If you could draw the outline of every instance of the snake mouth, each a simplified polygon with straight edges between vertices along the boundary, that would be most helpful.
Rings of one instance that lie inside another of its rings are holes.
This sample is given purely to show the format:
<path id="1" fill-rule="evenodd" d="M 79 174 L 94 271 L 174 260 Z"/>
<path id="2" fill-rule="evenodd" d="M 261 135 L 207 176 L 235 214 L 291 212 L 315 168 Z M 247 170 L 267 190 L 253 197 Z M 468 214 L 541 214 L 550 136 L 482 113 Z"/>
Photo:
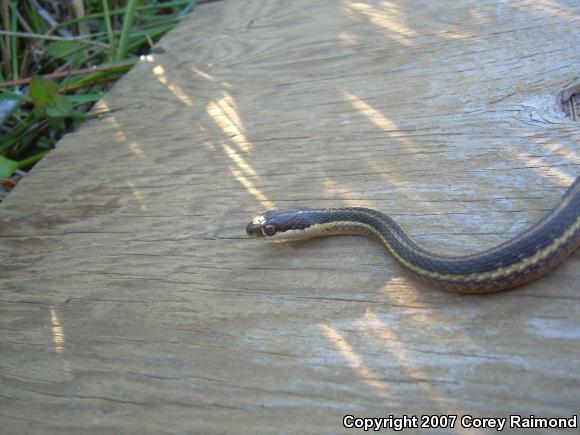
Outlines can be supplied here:
<path id="1" fill-rule="evenodd" d="M 255 224 L 257 223 L 250 222 L 246 227 L 246 231 L 248 236 L 252 238 L 263 238 L 264 236 L 262 229 L 263 224 Z"/>

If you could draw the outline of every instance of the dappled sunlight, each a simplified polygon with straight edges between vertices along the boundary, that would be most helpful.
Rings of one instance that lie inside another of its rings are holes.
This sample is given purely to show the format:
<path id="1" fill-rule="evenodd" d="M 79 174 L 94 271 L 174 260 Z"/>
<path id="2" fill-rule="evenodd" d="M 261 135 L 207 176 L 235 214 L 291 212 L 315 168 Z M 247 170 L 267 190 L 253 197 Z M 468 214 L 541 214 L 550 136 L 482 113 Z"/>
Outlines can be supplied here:
<path id="1" fill-rule="evenodd" d="M 379 174 L 386 181 L 392 186 L 396 187 L 400 191 L 405 191 L 404 195 L 412 200 L 416 203 L 420 203 L 423 206 L 431 211 L 435 211 L 435 207 L 429 206 L 428 198 L 418 193 L 417 189 L 408 189 L 408 178 L 406 178 L 400 174 L 395 174 L 391 172 L 387 172 L 384 167 L 375 162 L 373 158 L 367 155 L 367 153 L 361 153 L 361 157 L 365 160 L 365 162 L 371 169 Z"/>
<path id="2" fill-rule="evenodd" d="M 536 136 L 528 135 L 526 136 L 535 143 L 551 153 L 557 154 L 573 163 L 580 164 L 580 155 L 574 151 L 558 143 L 554 143 L 550 138 L 540 138 Z"/>
<path id="3" fill-rule="evenodd" d="M 125 143 L 132 154 L 140 158 L 145 158 L 145 151 L 141 148 L 137 142 L 128 142 L 128 139 L 126 135 L 123 131 L 120 125 L 115 116 L 108 116 L 101 121 L 107 124 L 111 124 L 114 130 L 112 134 L 115 141 L 121 143 Z M 99 109 L 103 109 L 106 113 L 110 111 L 109 105 L 105 101 L 101 100 L 99 103 Z"/>
<path id="4" fill-rule="evenodd" d="M 412 200 L 414 205 L 422 207 L 421 209 L 431 214 L 438 214 L 437 219 L 445 219 L 449 221 L 448 217 L 442 210 L 442 205 L 433 201 L 433 199 L 423 195 L 415 188 L 410 189 L 408 186 L 408 179 L 405 179 L 402 175 L 388 172 L 365 153 L 361 153 L 360 156 L 365 159 L 366 164 L 374 171 L 376 171 L 390 186 L 394 186 L 400 192 L 404 192 L 403 195 Z"/>
<path id="5" fill-rule="evenodd" d="M 177 98 L 185 105 L 189 107 L 193 106 L 192 102 L 188 95 L 183 91 L 183 89 L 173 82 L 168 79 L 164 67 L 161 65 L 156 65 L 153 69 L 154 74 L 160 82 L 168 88 L 174 95 Z"/>
<path id="6" fill-rule="evenodd" d="M 265 207 L 268 209 L 272 209 L 276 208 L 273 202 L 268 199 L 268 198 L 261 190 L 254 186 L 253 182 L 243 175 L 240 171 L 230 167 L 230 172 L 235 179 L 251 194 Z"/>
<path id="7" fill-rule="evenodd" d="M 343 3 L 346 15 L 355 20 L 365 19 L 373 24 L 383 29 L 387 32 L 387 36 L 402 45 L 411 47 L 414 43 L 411 38 L 416 37 L 417 33 L 411 28 L 404 24 L 405 13 L 401 11 L 399 6 L 393 2 L 387 1 L 381 1 L 381 9 L 359 1 L 348 0 Z"/>
<path id="8" fill-rule="evenodd" d="M 196 122 L 195 125 L 198 130 L 202 133 L 202 137 L 206 138 L 211 137 L 211 135 L 208 129 L 204 125 L 199 122 Z M 216 153 L 217 149 L 216 147 L 211 140 L 207 139 L 203 139 L 201 140 L 200 140 L 205 146 L 208 151 Z"/>
<path id="9" fill-rule="evenodd" d="M 517 150 L 512 150 L 512 153 L 517 159 L 530 166 L 530 168 L 536 171 L 556 184 L 563 187 L 568 187 L 574 182 L 575 178 L 559 169 L 552 167 L 546 165 L 541 159 Z"/>
<path id="10" fill-rule="evenodd" d="M 413 358 L 409 354 L 401 341 L 401 337 L 395 333 L 381 320 L 377 316 L 374 312 L 367 310 L 363 318 L 355 323 L 355 327 L 359 330 L 366 333 L 370 333 L 381 339 L 381 343 L 389 352 L 388 357 L 392 357 L 398 361 L 402 367 L 406 375 L 415 378 L 424 379 L 428 379 L 429 375 L 425 373 L 425 371 L 419 367 L 414 366 Z M 419 383 L 420 388 L 428 394 L 429 388 Z"/>
<path id="11" fill-rule="evenodd" d="M 555 181 L 557 185 L 564 187 L 570 186 L 575 181 L 575 175 L 571 175 L 557 168 L 548 166 L 539 158 L 534 157 L 518 151 L 513 151 L 513 154 L 520 160 L 535 167 L 532 168 L 539 172 L 543 175 Z M 551 138 L 542 138 L 535 135 L 527 134 L 526 137 L 547 151 L 551 154 L 556 154 L 575 164 L 580 164 L 580 155 L 573 150 L 558 143 L 554 143 Z M 571 171 L 577 171 L 574 167 Z"/>
<path id="12" fill-rule="evenodd" d="M 204 79 L 210 81 L 216 81 L 216 79 L 212 76 L 209 74 L 199 70 L 195 68 L 192 68 L 192 72 Z"/>
<path id="13" fill-rule="evenodd" d="M 322 183 L 325 191 L 331 193 L 340 195 L 342 200 L 344 204 L 348 206 L 359 207 L 366 207 L 371 208 L 375 205 L 372 201 L 368 200 L 364 200 L 359 197 L 355 198 L 349 198 L 349 191 L 330 176 L 326 175 L 324 179 L 322 179 Z"/>
<path id="14" fill-rule="evenodd" d="M 449 216 L 445 214 L 441 204 L 435 202 L 429 197 L 421 194 L 417 188 L 410 188 L 410 183 L 407 174 L 398 174 L 399 168 L 395 168 L 390 171 L 368 153 L 363 151 L 357 154 L 373 172 L 386 181 L 388 185 L 394 187 L 406 197 L 413 201 L 413 204 L 420 206 L 422 211 L 440 215 L 436 218 L 449 222 Z M 398 124 L 393 121 L 359 97 L 348 91 L 342 90 L 345 100 L 370 122 L 384 132 L 387 137 L 401 145 L 404 149 L 412 153 L 412 158 L 427 159 L 430 158 L 414 145 L 413 141 L 403 135 Z M 340 187 L 338 183 L 327 176 L 323 181 L 326 191 L 340 193 L 350 205 L 362 206 L 372 208 L 376 207 L 375 201 L 363 201 L 359 199 L 353 200 L 348 199 L 345 189 Z M 382 210 L 388 214 L 394 210 Z"/>
<path id="15" fill-rule="evenodd" d="M 531 10 L 537 13 L 538 16 L 546 15 L 561 19 L 569 20 L 575 22 L 580 16 L 574 9 L 561 4 L 555 0 L 533 0 L 535 1 L 519 4 L 516 2 L 510 3 L 510 5 L 528 14 Z"/>
<path id="16" fill-rule="evenodd" d="M 420 368 L 414 367 L 410 357 L 401 341 L 400 337 L 388 328 L 387 325 L 378 318 L 375 314 L 368 309 L 362 319 L 355 322 L 354 325 L 358 330 L 366 334 L 370 333 L 377 336 L 382 340 L 381 344 L 390 352 L 384 357 L 393 357 L 402 365 L 404 370 L 407 375 L 419 378 L 429 378 Z"/>
<path id="17" fill-rule="evenodd" d="M 53 305 L 49 305 L 50 314 L 51 326 L 53 341 L 56 353 L 59 354 L 63 353 L 65 339 L 63 330 L 59 316 Z"/>
<path id="18" fill-rule="evenodd" d="M 236 104 L 234 99 L 227 91 L 222 92 L 223 97 L 218 100 L 209 102 L 206 107 L 207 113 L 211 116 L 214 121 L 229 138 L 233 142 L 243 151 L 247 153 L 251 152 L 254 148 L 245 135 L 243 124 L 237 110 Z"/>
<path id="19" fill-rule="evenodd" d="M 388 388 L 386 383 L 380 380 L 380 378 L 374 373 L 372 369 L 367 366 L 360 355 L 355 351 L 339 331 L 327 325 L 320 325 L 321 330 L 331 342 L 345 360 L 361 379 L 365 383 L 373 389 L 379 396 L 394 399 L 394 396 Z"/>
<path id="20" fill-rule="evenodd" d="M 423 299 L 421 295 L 421 290 L 419 286 L 416 282 L 404 275 L 390 278 L 388 281 L 383 287 L 381 292 L 385 295 L 388 296 L 395 294 L 397 298 L 397 302 L 407 305 L 411 305 L 416 304 L 419 299 Z M 401 287 L 413 291 L 407 291 L 401 292 Z"/>
<path id="21" fill-rule="evenodd" d="M 222 147 L 225 153 L 229 158 L 233 160 L 236 165 L 247 175 L 256 179 L 260 179 L 260 177 L 250 164 L 232 148 L 226 144 L 222 143 Z"/>
<path id="22" fill-rule="evenodd" d="M 383 287 L 381 293 L 390 299 L 392 302 L 412 308 L 420 308 L 432 306 L 432 299 L 426 297 L 428 291 L 440 292 L 441 290 L 429 287 L 429 289 L 421 288 L 420 284 L 404 275 L 390 279 Z M 455 321 L 447 319 L 438 314 L 432 309 L 421 311 L 422 315 L 413 317 L 414 327 L 426 329 L 435 325 L 440 326 L 447 325 L 449 330 L 454 332 L 454 340 L 466 345 L 473 344 L 473 340 L 461 331 L 457 331 Z M 440 297 L 457 298 L 462 298 L 460 296 L 450 294 Z M 410 291 L 401 291 L 402 287 Z"/>
<path id="23" fill-rule="evenodd" d="M 396 361 L 404 375 L 411 380 L 415 381 L 415 384 L 442 414 L 470 414 L 467 410 L 460 408 L 454 401 L 450 400 L 449 394 L 445 390 L 433 382 L 433 374 L 428 372 L 424 367 L 425 363 L 423 359 L 414 357 L 412 352 L 408 350 L 402 337 L 378 317 L 376 313 L 369 309 L 364 315 L 362 319 L 354 322 L 355 329 L 368 336 L 370 340 L 376 339 L 380 340 L 381 347 L 384 347 L 387 351 L 385 357 Z M 429 325 L 422 325 L 416 329 L 427 328 Z"/>
<path id="24" fill-rule="evenodd" d="M 393 121 L 384 115 L 379 111 L 363 100 L 350 92 L 343 90 L 343 94 L 346 101 L 352 105 L 357 111 L 368 119 L 373 124 L 382 130 L 391 139 L 398 143 L 413 154 L 412 158 L 427 159 L 426 155 L 421 153 L 420 149 L 416 148 L 412 141 L 399 133 L 394 134 L 395 131 L 400 131 L 399 126 Z M 362 152 L 358 155 L 364 159 L 367 166 L 378 174 L 392 186 L 396 187 L 399 191 L 404 191 L 404 195 L 413 200 L 415 204 L 420 204 L 423 209 L 431 213 L 436 214 L 441 212 L 440 207 L 434 205 L 433 201 L 422 195 L 415 189 L 408 189 L 408 179 L 394 173 L 386 171 L 385 168 L 379 165 L 374 158 L 368 156 L 368 153 Z"/>
<path id="25" fill-rule="evenodd" d="M 141 159 L 146 157 L 145 151 L 141 148 L 137 142 L 128 142 L 128 139 L 126 135 L 123 131 L 119 123 L 114 116 L 110 116 L 103 119 L 103 122 L 111 124 L 114 129 L 112 133 L 114 140 L 120 143 L 125 143 L 130 152 L 135 156 Z M 129 180 L 126 180 L 126 185 L 130 188 L 133 195 L 143 212 L 147 209 L 144 195 L 138 190 L 133 182 Z M 108 110 L 108 105 L 104 102 L 102 102 L 102 107 Z"/>
<path id="26" fill-rule="evenodd" d="M 459 40 L 471 38 L 476 38 L 478 34 L 467 32 L 462 29 L 460 29 L 456 26 L 448 26 L 453 30 L 448 30 L 444 32 L 438 32 L 438 36 L 444 39 L 451 40 Z"/>
<path id="27" fill-rule="evenodd" d="M 384 0 L 375 6 L 361 1 L 344 0 L 344 14 L 356 22 L 367 21 L 384 31 L 384 35 L 400 45 L 408 47 L 416 45 L 415 39 L 421 34 L 406 23 L 411 18 L 417 18 L 395 2 Z M 448 23 L 444 30 L 437 26 L 433 30 L 439 38 L 450 40 L 473 38 L 477 36 L 476 34 L 465 30 L 465 26 L 455 25 Z M 353 46 L 353 39 L 345 36 L 344 32 L 339 35 L 340 39 Z M 426 24 L 422 21 L 421 26 Z"/>
<path id="28" fill-rule="evenodd" d="M 64 373 L 70 374 L 70 367 L 68 361 L 64 357 L 65 336 L 61 320 L 59 314 L 53 305 L 49 305 L 49 312 L 50 318 L 52 339 L 53 341 L 55 353 L 57 354 L 58 358 L 62 364 Z"/>
<path id="29" fill-rule="evenodd" d="M 132 153 L 138 157 L 141 158 L 145 157 L 145 153 L 144 152 L 138 144 L 134 142 L 130 143 L 129 142 L 128 146 Z"/>
<path id="30" fill-rule="evenodd" d="M 468 12 L 469 16 L 469 21 L 473 27 L 482 27 L 490 24 L 490 18 L 481 11 L 478 10 L 474 8 L 470 8 Z"/>
<path id="31" fill-rule="evenodd" d="M 100 122 L 104 122 L 106 124 L 110 124 L 114 130 L 112 134 L 115 141 L 120 143 L 122 142 L 126 142 L 127 138 L 115 116 L 111 115 L 103 118 Z M 95 104 L 95 109 L 96 107 L 98 113 L 108 113 L 113 111 L 104 99 L 103 99 Z"/>
<path id="32" fill-rule="evenodd" d="M 351 46 L 356 46 L 360 45 L 359 36 L 348 32 L 341 31 L 338 36 L 340 40 L 347 44 Z"/>
<path id="33" fill-rule="evenodd" d="M 224 139 L 215 144 L 210 141 L 205 141 L 206 147 L 218 155 L 219 145 L 225 156 L 235 165 L 228 168 L 231 175 L 255 198 L 268 210 L 276 207 L 263 191 L 256 187 L 255 182 L 262 178 L 248 160 L 249 156 L 253 150 L 253 146 L 246 136 L 242 120 L 238 112 L 237 104 L 233 96 L 226 91 L 221 91 L 221 98 L 209 102 L 206 107 L 207 114 L 212 118 L 216 125 L 227 138 L 228 143 Z M 198 127 L 206 136 L 210 137 L 216 135 L 199 123 Z"/>
<path id="34" fill-rule="evenodd" d="M 154 55 L 150 54 L 146 54 L 148 55 L 141 55 L 139 59 L 142 61 L 149 63 L 153 63 L 155 62 L 155 58 Z"/>
<path id="35" fill-rule="evenodd" d="M 425 158 L 420 152 L 422 152 L 414 146 L 412 141 L 396 132 L 400 131 L 399 126 L 393 121 L 359 97 L 348 91 L 343 90 L 344 99 L 355 109 L 362 115 L 366 117 L 370 122 L 386 133 L 388 137 L 396 141 L 415 154 L 419 158 Z"/>
<path id="36" fill-rule="evenodd" d="M 112 120 L 111 123 L 115 124 L 119 129 L 114 132 L 113 133 L 113 138 L 118 142 L 126 142 L 127 140 L 126 136 L 122 130 L 121 130 L 119 125 L 117 121 L 113 118 L 115 117 L 111 117 L 108 119 Z"/>
<path id="37" fill-rule="evenodd" d="M 138 189 L 132 181 L 128 180 L 126 180 L 127 185 L 131 190 L 133 195 L 140 207 L 142 211 L 146 211 L 147 208 L 144 196 Z"/>

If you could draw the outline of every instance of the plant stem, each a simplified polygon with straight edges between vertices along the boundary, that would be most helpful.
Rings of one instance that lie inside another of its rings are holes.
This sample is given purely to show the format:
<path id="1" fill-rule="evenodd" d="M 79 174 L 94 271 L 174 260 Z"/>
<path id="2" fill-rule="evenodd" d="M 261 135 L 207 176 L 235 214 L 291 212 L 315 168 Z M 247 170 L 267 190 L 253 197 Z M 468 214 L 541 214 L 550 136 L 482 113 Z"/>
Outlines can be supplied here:
<path id="1" fill-rule="evenodd" d="M 108 0 L 102 0 L 102 2 L 104 13 L 104 19 L 108 36 L 110 49 L 109 50 L 109 59 L 113 58 L 115 50 L 115 40 L 112 27 L 111 18 L 110 12 L 108 4 Z"/>
<path id="2" fill-rule="evenodd" d="M 108 65 L 106 66 L 85 68 L 69 71 L 64 71 L 56 73 L 51 74 L 43 75 L 44 78 L 49 79 L 61 78 L 66 77 L 73 76 L 96 73 L 97 72 L 108 71 L 120 69 L 128 68 L 134 65 L 136 61 L 128 62 Z M 6 87 L 24 85 L 28 84 L 33 78 L 27 78 L 14 81 L 0 83 L 0 87 Z"/>
<path id="3" fill-rule="evenodd" d="M 44 156 L 50 152 L 51 151 L 47 150 L 27 158 L 18 162 L 17 163 L 17 168 L 19 169 L 23 169 L 33 165 L 34 164 L 41 160 Z"/>
<path id="4" fill-rule="evenodd" d="M 122 60 L 126 56 L 129 39 L 131 35 L 131 31 L 134 19 L 136 9 L 137 5 L 137 0 L 128 0 L 128 3 L 125 15 L 124 14 L 123 26 L 116 58 L 118 60 Z"/>
<path id="5" fill-rule="evenodd" d="M 90 45 L 97 45 L 103 47 L 108 47 L 106 44 L 88 39 L 88 37 L 94 37 L 100 35 L 89 35 L 78 37 L 59 37 L 47 35 L 38 34 L 22 32 L 12 31 L 8 31 L 0 30 L 0 35 L 12 36 L 15 42 L 16 38 L 15 37 L 19 37 L 35 39 L 40 39 L 54 41 L 72 41 Z"/>
<path id="6" fill-rule="evenodd" d="M 18 69 L 19 71 L 18 58 L 18 54 L 17 50 L 18 46 L 16 37 L 12 36 L 11 39 L 10 50 L 11 54 L 12 66 L 12 76 L 13 80 L 17 80 L 19 77 Z M 17 28 L 17 0 L 12 0 L 10 4 L 11 10 L 11 29 L 16 32 Z"/>
<path id="7" fill-rule="evenodd" d="M 150 10 L 162 9 L 176 7 L 181 7 L 190 4 L 192 0 L 178 0 L 169 2 L 143 6 L 138 6 L 137 9 L 140 12 Z M 72 25 L 82 20 L 83 21 L 89 20 L 100 19 L 104 17 L 106 13 L 102 12 L 88 15 L 81 19 L 73 19 L 65 21 L 60 23 L 51 30 L 52 31 L 58 28 Z M 126 13 L 127 8 L 122 8 L 116 9 L 110 11 L 109 15 L 111 16 L 122 15 Z"/>

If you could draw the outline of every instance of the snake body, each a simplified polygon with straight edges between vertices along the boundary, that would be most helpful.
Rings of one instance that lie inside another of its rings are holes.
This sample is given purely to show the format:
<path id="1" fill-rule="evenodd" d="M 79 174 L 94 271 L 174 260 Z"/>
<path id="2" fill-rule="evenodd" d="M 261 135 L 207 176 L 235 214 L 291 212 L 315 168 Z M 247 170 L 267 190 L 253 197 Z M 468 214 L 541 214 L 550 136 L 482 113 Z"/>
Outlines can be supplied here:
<path id="1" fill-rule="evenodd" d="M 345 234 L 363 235 L 381 241 L 398 262 L 415 276 L 424 281 L 449 291 L 461 293 L 486 293 L 513 288 L 537 279 L 559 264 L 580 246 L 580 176 L 563 195 L 559 203 L 532 227 L 508 241 L 490 249 L 475 254 L 463 256 L 448 256 L 429 251 L 418 244 L 389 216 L 379 211 L 367 208 L 339 208 L 319 209 L 299 208 L 281 212 L 272 210 L 256 217 L 247 227 L 247 232 L 251 237 L 281 239 L 288 239 Z"/>

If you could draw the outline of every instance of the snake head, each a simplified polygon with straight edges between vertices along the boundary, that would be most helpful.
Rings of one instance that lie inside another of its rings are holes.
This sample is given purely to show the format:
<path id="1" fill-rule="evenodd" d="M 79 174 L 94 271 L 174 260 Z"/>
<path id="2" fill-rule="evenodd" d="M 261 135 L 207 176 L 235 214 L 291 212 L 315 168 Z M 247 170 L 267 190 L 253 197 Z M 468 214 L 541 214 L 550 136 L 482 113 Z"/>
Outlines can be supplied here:
<path id="1" fill-rule="evenodd" d="M 281 212 L 276 210 L 270 210 L 262 214 L 257 216 L 247 225 L 246 230 L 249 237 L 256 238 L 282 238 L 290 236 L 294 233 L 300 233 L 312 224 L 304 213 L 312 209 L 300 208 Z"/>

